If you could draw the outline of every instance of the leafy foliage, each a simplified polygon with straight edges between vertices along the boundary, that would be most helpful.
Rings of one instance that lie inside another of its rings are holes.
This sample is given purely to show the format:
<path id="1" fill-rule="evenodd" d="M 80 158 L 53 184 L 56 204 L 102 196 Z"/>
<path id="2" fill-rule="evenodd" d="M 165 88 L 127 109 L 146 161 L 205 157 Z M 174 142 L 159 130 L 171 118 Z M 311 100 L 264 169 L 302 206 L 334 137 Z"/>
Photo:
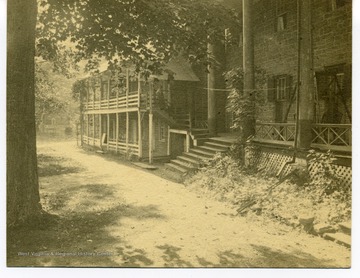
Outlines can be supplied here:
<path id="1" fill-rule="evenodd" d="M 86 85 L 85 80 L 77 80 L 73 83 L 72 88 L 72 95 L 73 99 L 78 100 L 80 100 L 80 96 L 82 96 L 86 95 L 86 91 L 87 89 Z"/>
<path id="2" fill-rule="evenodd" d="M 194 62 L 204 61 L 207 57 L 207 43 L 216 39 L 223 40 L 224 28 L 239 24 L 237 13 L 221 4 L 221 1 L 199 0 L 154 0 L 150 1 L 140 0 L 81 0 L 77 1 L 69 0 L 39 0 L 39 12 L 37 32 L 37 48 L 41 51 L 37 53 L 50 59 L 55 58 L 59 50 L 59 41 L 72 46 L 74 57 L 78 60 L 88 59 L 93 60 L 102 57 L 109 61 L 129 60 L 140 69 L 147 69 L 154 66 L 158 67 L 164 61 L 175 55 L 184 54 Z"/>
<path id="3" fill-rule="evenodd" d="M 185 182 L 187 186 L 196 190 L 200 190 L 217 199 L 230 203 L 236 210 L 241 211 L 245 206 L 249 209 L 243 210 L 249 214 L 261 212 L 263 219 L 275 219 L 281 222 L 295 226 L 299 225 L 298 217 L 302 215 L 313 215 L 315 218 L 315 223 L 321 223 L 334 224 L 343 221 L 349 220 L 351 216 L 351 201 L 344 192 L 334 191 L 331 193 L 325 193 L 323 184 L 311 184 L 308 186 L 299 186 L 290 179 L 287 179 L 279 183 L 277 179 L 269 177 L 265 177 L 259 173 L 251 173 L 232 155 L 217 154 L 214 159 L 210 160 L 200 171 L 191 177 Z M 331 161 L 325 155 L 320 159 L 326 164 Z"/>
<path id="4" fill-rule="evenodd" d="M 263 94 L 259 93 L 255 91 L 255 101 L 251 98 L 250 98 L 248 93 L 243 91 L 244 77 L 244 73 L 242 67 L 236 67 L 224 73 L 224 75 L 227 85 L 231 90 L 228 97 L 226 110 L 233 114 L 233 125 L 231 128 L 235 130 L 240 130 L 240 131 L 244 129 L 244 123 L 254 120 L 256 112 L 256 107 L 254 103 L 262 103 L 264 101 Z M 255 74 L 256 83 L 258 88 L 262 88 L 266 80 L 264 71 L 260 69 L 256 69 Z"/>
<path id="5" fill-rule="evenodd" d="M 62 110 L 67 104 L 67 103 L 61 96 L 56 86 L 53 81 L 49 77 L 49 73 L 45 69 L 38 65 L 36 65 L 35 70 L 35 104 L 36 102 L 35 114 L 37 125 L 41 122 L 43 114 L 48 113 L 56 113 Z"/>

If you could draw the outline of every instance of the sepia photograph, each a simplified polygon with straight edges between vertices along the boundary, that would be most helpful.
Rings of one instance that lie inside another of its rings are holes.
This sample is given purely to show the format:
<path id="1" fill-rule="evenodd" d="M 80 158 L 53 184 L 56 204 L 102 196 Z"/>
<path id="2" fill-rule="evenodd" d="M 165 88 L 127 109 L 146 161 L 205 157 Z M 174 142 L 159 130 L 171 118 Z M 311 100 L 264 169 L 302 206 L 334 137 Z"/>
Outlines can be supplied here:
<path id="1" fill-rule="evenodd" d="M 273 269 L 349 269 L 353 267 L 352 242 L 352 148 L 353 4 L 358 1 L 344 0 L 8 0 L 6 10 L 6 105 L 6 207 L 6 268 L 31 267 L 47 268 L 228 269 L 260 268 Z"/>

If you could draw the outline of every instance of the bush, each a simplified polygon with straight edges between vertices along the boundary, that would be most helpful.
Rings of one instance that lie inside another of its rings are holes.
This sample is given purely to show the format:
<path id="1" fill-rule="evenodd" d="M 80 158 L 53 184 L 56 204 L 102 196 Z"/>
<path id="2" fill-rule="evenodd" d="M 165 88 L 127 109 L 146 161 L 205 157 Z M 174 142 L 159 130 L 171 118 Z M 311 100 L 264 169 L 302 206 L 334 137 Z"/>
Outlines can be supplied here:
<path id="1" fill-rule="evenodd" d="M 330 155 L 318 157 L 316 162 L 324 164 L 322 169 L 323 173 L 323 182 L 313 182 L 306 185 L 298 185 L 290 178 L 281 182 L 277 179 L 269 177 L 262 176 L 258 173 L 250 174 L 246 166 L 242 165 L 236 155 L 226 155 L 218 153 L 213 159 L 207 161 L 205 165 L 194 175 L 184 182 L 186 185 L 196 190 L 200 190 L 219 200 L 229 203 L 239 212 L 251 211 L 250 207 L 258 212 L 261 211 L 263 216 L 292 224 L 298 224 L 298 216 L 305 214 L 315 216 L 315 223 L 322 223 L 333 224 L 350 219 L 351 213 L 351 199 L 349 193 L 340 191 L 337 183 L 338 179 L 335 174 L 333 176 L 328 174 L 327 169 L 331 169 L 328 163 L 332 160 Z M 248 209 L 243 210 L 244 207 Z"/>

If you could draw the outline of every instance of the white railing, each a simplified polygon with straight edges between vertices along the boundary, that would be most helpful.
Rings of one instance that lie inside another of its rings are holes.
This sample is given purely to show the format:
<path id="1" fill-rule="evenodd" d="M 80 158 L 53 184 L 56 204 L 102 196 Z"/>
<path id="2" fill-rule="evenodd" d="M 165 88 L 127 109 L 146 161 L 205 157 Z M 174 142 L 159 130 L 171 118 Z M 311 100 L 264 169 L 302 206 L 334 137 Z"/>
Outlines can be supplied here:
<path id="1" fill-rule="evenodd" d="M 137 91 L 133 91 L 135 92 L 130 92 L 127 96 L 122 94 L 122 95 L 117 98 L 113 98 L 100 100 L 85 102 L 84 105 L 85 110 L 95 110 L 106 109 L 111 108 L 109 109 L 126 108 L 131 108 L 138 107 L 139 105 L 139 96 Z"/>
<path id="2" fill-rule="evenodd" d="M 139 146 L 138 144 L 128 143 L 127 145 L 125 141 L 120 141 L 120 139 L 117 143 L 116 140 L 111 139 L 107 141 L 109 142 L 102 144 L 102 148 L 106 150 L 107 148 L 112 151 L 116 151 L 120 153 L 131 153 L 135 155 L 138 155 L 139 151 Z M 82 139 L 83 143 L 88 145 L 93 146 L 101 147 L 100 141 L 101 140 L 96 138 L 90 137 L 83 135 Z"/>
<path id="3" fill-rule="evenodd" d="M 295 138 L 295 123 L 257 123 L 256 126 L 256 130 L 255 139 L 259 141 L 278 143 L 284 143 L 291 144 L 294 142 Z"/>
<path id="4" fill-rule="evenodd" d="M 352 128 L 351 124 L 312 124 L 312 138 L 311 147 L 317 148 L 328 149 L 338 151 L 351 151 L 352 142 L 352 134 L 351 132 Z M 256 130 L 255 139 L 260 142 L 289 145 L 294 143 L 295 137 L 295 131 L 296 127 L 295 123 L 256 123 Z"/>
<path id="5" fill-rule="evenodd" d="M 314 147 L 318 147 L 322 148 L 339 150 L 346 151 L 351 151 L 352 141 L 352 131 L 351 133 L 352 128 L 351 124 L 313 124 L 312 130 L 313 134 L 312 145 Z"/>

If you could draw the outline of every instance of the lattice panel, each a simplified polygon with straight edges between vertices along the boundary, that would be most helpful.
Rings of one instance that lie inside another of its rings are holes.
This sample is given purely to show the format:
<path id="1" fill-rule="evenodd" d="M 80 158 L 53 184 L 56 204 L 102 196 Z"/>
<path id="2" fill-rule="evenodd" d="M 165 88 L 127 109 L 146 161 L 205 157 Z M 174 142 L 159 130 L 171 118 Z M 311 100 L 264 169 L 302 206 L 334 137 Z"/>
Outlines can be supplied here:
<path id="1" fill-rule="evenodd" d="M 266 152 L 256 151 L 247 151 L 247 154 L 253 156 L 251 163 L 254 165 L 257 165 L 257 169 L 264 172 L 269 175 L 276 175 L 281 168 L 284 163 L 291 160 L 291 156 L 282 154 Z M 291 169 L 291 165 L 287 165 L 284 170 L 282 174 L 287 174 Z"/>
<path id="2" fill-rule="evenodd" d="M 247 150 L 246 153 L 247 158 L 251 157 L 251 161 L 247 161 L 256 166 L 259 171 L 264 172 L 268 175 L 275 176 L 279 171 L 284 163 L 291 160 L 293 158 L 289 155 L 281 154 L 261 151 L 257 150 Z M 352 171 L 351 167 L 333 164 L 336 174 L 339 178 L 341 185 L 351 188 L 352 182 Z M 318 163 L 313 163 L 308 165 L 308 169 L 310 177 L 313 182 L 317 182 L 322 178 L 316 173 L 319 173 L 319 167 L 320 167 Z M 290 173 L 292 166 L 291 164 L 286 165 L 281 174 L 284 176 Z"/>
<path id="3" fill-rule="evenodd" d="M 334 167 L 336 175 L 338 176 L 340 183 L 341 186 L 343 186 L 351 188 L 352 182 L 352 171 L 351 167 L 333 164 L 332 166 Z M 310 164 L 308 168 L 311 179 L 315 182 L 320 182 L 321 177 L 317 174 L 319 171 L 320 166 L 319 163 L 313 162 L 315 163 Z"/>

